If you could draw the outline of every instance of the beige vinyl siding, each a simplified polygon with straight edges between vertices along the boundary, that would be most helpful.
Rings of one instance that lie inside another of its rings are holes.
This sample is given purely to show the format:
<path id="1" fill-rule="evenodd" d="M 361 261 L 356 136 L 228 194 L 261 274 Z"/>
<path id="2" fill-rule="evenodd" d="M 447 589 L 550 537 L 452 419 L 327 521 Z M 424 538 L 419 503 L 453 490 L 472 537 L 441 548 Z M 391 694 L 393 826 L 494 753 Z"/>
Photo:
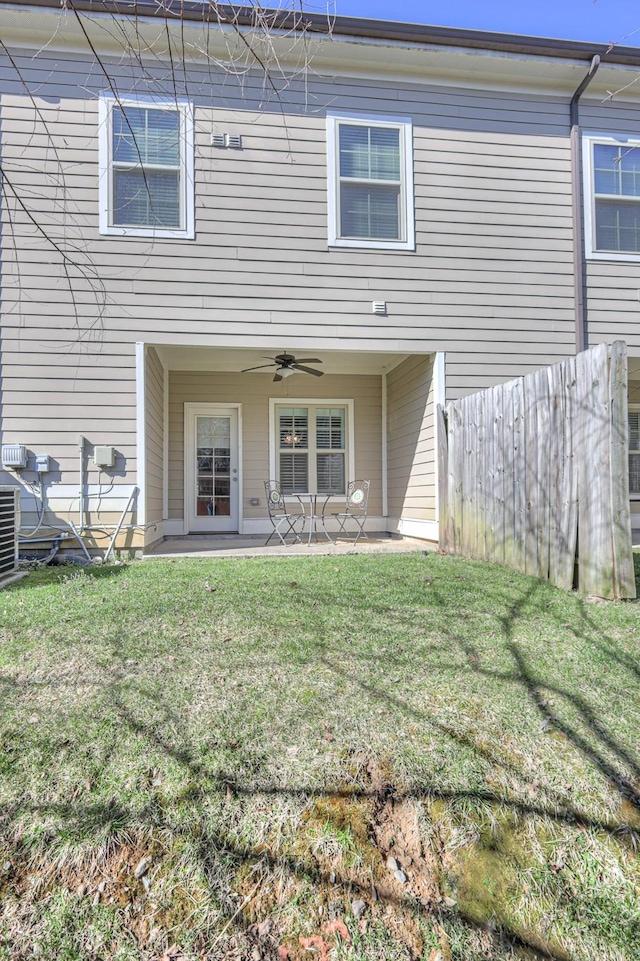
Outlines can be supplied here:
<path id="1" fill-rule="evenodd" d="M 170 79 L 165 65 L 150 59 L 144 80 L 132 59 L 103 58 L 112 83 L 121 92 L 152 92 L 195 100 L 196 240 L 190 241 L 98 235 L 98 96 L 108 83 L 90 56 L 56 51 L 53 45 L 40 51 L 12 51 L 21 77 L 1 54 L 3 171 L 45 233 L 40 232 L 8 188 L 3 201 L 2 393 L 5 439 L 23 442 L 56 458 L 61 483 L 77 485 L 77 437 L 81 432 L 93 443 L 115 444 L 121 458 L 115 485 L 136 483 L 135 342 L 203 347 L 262 347 L 266 355 L 284 349 L 321 357 L 323 350 L 396 352 L 400 355 L 446 351 L 448 399 L 513 377 L 572 354 L 574 338 L 568 114 L 568 99 L 420 83 L 314 76 L 287 82 L 280 96 L 266 101 L 262 76 L 235 78 L 189 62 Z M 328 248 L 325 108 L 413 118 L 416 251 Z M 243 403 L 245 516 L 263 516 L 263 505 L 252 511 L 247 499 L 264 496 L 268 396 L 275 396 L 269 377 L 172 371 L 171 380 L 170 517 L 183 517 L 183 402 Z M 372 478 L 372 513 L 381 514 L 380 378 L 326 376 L 322 381 L 294 377 L 296 395 L 356 398 L 356 474 Z M 410 454 L 392 440 L 389 513 L 407 509 L 417 519 L 434 519 L 432 427 L 424 426 L 422 461 L 406 476 Z M 156 392 L 147 415 L 146 494 L 150 517 L 162 514 L 159 395 L 152 361 L 146 370 Z M 401 393 L 420 388 L 398 379 L 400 367 L 388 377 L 397 414 L 404 407 L 409 426 L 418 415 Z M 217 150 L 210 145 L 212 131 L 242 134 L 243 150 Z M 372 300 L 387 301 L 388 317 L 373 316 Z M 416 366 L 415 357 L 405 368 L 420 380 Z M 59 249 L 68 257 L 65 273 Z"/>
<path id="2" fill-rule="evenodd" d="M 435 442 L 433 376 L 433 357 L 411 357 L 400 364 L 387 375 L 387 417 L 388 509 L 390 517 L 395 521 L 402 519 L 435 521 Z"/>
<path id="3" fill-rule="evenodd" d="M 146 524 L 163 519 L 164 461 L 164 369 L 154 347 L 147 347 L 145 359 L 145 436 L 146 458 L 145 483 L 145 502 Z"/>
<path id="4" fill-rule="evenodd" d="M 191 65 L 188 88 L 196 103 L 196 242 L 97 236 L 97 181 L 96 98 L 105 81 L 88 59 L 78 58 L 61 71 L 58 56 L 45 50 L 34 59 L 19 53 L 16 61 L 33 90 L 45 81 L 48 95 L 61 98 L 59 106 L 35 96 L 58 144 L 56 158 L 39 116 L 21 92 L 10 67 L 3 72 L 8 92 L 4 98 L 5 162 L 16 183 L 41 191 L 42 172 L 23 160 L 26 142 L 39 154 L 50 183 L 42 198 L 32 197 L 31 206 L 58 228 L 73 221 L 110 297 L 103 336 L 153 335 L 204 343 L 214 325 L 239 337 L 268 332 L 280 343 L 287 336 L 347 338 L 432 350 L 474 337 L 508 361 L 544 341 L 548 354 L 565 354 L 572 338 L 569 176 L 566 106 L 560 99 L 386 82 L 309 78 L 307 91 L 295 81 L 276 103 L 257 109 L 264 93 L 260 78 L 244 78 L 242 84 Z M 411 252 L 327 248 L 324 103 L 337 109 L 410 115 L 414 121 L 417 251 Z M 43 239 L 31 236 L 30 250 L 21 249 L 21 271 L 37 302 L 27 308 L 34 325 L 51 329 L 68 324 L 68 294 L 62 277 L 57 285 L 40 268 L 53 258 Z M 213 129 L 243 134 L 243 151 L 216 151 L 209 143 Z M 77 214 L 62 214 L 55 186 L 61 162 Z M 114 84 L 124 92 L 136 87 L 130 69 L 114 61 L 108 65 Z M 390 321 L 371 317 L 371 300 L 387 299 Z M 45 317 L 36 310 L 46 288 L 52 304 Z M 34 233 L 17 210 L 21 235 Z M 162 72 L 151 62 L 150 74 Z"/>
<path id="5" fill-rule="evenodd" d="M 2 443 L 20 443 L 27 446 L 32 468 L 35 454 L 50 454 L 52 470 L 43 478 L 49 512 L 46 519 L 53 524 L 80 521 L 78 492 L 80 480 L 79 435 L 86 437 L 85 480 L 94 493 L 86 499 L 87 523 L 116 524 L 136 476 L 136 407 L 135 352 L 131 344 L 124 350 L 112 344 L 100 350 L 100 345 L 82 345 L 77 349 L 70 348 L 68 331 L 66 347 L 59 350 L 28 328 L 13 330 L 6 327 L 0 332 Z M 93 448 L 97 445 L 113 445 L 117 449 L 114 471 L 100 471 L 93 463 Z M 32 498 L 22 483 L 23 525 L 33 525 Z M 16 473 L 0 468 L 0 484 L 19 482 Z M 34 482 L 37 475 L 30 469 L 21 473 L 23 482 Z M 134 535 L 128 534 L 121 539 L 120 546 L 135 546 Z M 136 518 L 127 516 L 127 524 Z"/>
<path id="6" fill-rule="evenodd" d="M 242 404 L 242 445 L 243 509 L 245 518 L 264 518 L 266 514 L 264 494 L 264 481 L 269 479 L 269 398 L 276 398 L 285 405 L 290 398 L 354 400 L 355 454 L 356 477 L 371 479 L 370 514 L 380 516 L 382 512 L 382 392 L 380 376 L 352 375 L 326 375 L 321 378 L 299 375 L 287 379 L 279 384 L 273 383 L 272 374 L 242 374 L 219 372 L 171 371 L 169 377 L 169 517 L 182 519 L 184 512 L 184 403 Z M 259 506 L 250 506 L 251 498 L 260 498 Z"/>

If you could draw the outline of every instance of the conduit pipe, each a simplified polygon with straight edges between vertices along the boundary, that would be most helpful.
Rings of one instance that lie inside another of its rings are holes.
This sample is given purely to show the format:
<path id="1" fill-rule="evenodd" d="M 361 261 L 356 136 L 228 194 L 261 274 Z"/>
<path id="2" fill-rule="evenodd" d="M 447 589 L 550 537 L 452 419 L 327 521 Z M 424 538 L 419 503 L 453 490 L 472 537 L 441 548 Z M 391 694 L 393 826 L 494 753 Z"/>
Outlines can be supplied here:
<path id="1" fill-rule="evenodd" d="M 570 146 L 572 201 L 573 263 L 575 318 L 575 333 L 576 353 L 583 351 L 588 346 L 587 325 L 587 314 L 585 297 L 586 277 L 586 264 L 584 246 L 583 213 L 583 195 L 582 156 L 580 139 L 579 102 L 582 95 L 593 79 L 600 65 L 600 55 L 595 55 L 592 59 L 587 73 L 574 93 L 570 103 Z"/>
<path id="2" fill-rule="evenodd" d="M 79 435 L 78 439 L 79 459 L 79 530 L 82 534 L 84 530 L 85 512 L 85 447 L 86 441 L 84 435 Z"/>

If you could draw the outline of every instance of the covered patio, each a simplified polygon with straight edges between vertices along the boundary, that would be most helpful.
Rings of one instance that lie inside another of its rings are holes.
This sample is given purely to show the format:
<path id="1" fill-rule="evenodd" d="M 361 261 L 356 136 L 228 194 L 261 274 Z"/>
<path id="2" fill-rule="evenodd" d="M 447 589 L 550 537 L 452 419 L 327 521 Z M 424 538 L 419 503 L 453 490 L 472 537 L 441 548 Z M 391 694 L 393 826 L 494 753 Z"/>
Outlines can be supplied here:
<path id="1" fill-rule="evenodd" d="M 344 509 L 348 482 L 357 479 L 370 481 L 370 495 L 365 529 L 371 540 L 357 544 L 364 550 L 398 550 L 392 538 L 405 537 L 437 541 L 436 442 L 435 407 L 444 392 L 444 356 L 440 354 L 327 349 L 321 346 L 287 346 L 287 352 L 305 360 L 317 373 L 301 370 L 283 371 L 270 361 L 284 351 L 271 347 L 200 347 L 139 343 L 137 347 L 138 393 L 138 471 L 145 530 L 145 552 L 179 554 L 261 551 L 272 527 L 268 514 L 265 481 L 277 481 L 286 493 L 308 492 L 313 496 L 330 496 L 327 529 L 332 538 L 338 529 L 330 514 Z M 354 548 L 348 540 L 336 544 L 268 545 L 272 553 L 343 552 Z"/>

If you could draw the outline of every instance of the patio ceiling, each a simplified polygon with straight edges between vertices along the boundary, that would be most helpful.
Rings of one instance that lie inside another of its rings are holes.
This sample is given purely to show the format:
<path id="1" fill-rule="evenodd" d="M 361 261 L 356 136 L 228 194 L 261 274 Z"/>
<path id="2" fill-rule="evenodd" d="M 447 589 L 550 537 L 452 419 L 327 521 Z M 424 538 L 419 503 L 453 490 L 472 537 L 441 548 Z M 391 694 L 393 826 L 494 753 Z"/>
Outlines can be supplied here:
<path id="1" fill-rule="evenodd" d="M 310 347 L 292 348 L 284 345 L 280 348 L 257 348 L 253 349 L 233 348 L 172 347 L 160 346 L 155 347 L 165 368 L 172 370 L 240 371 L 244 369 L 268 363 L 268 358 L 286 350 L 300 357 L 318 357 L 322 360 L 322 371 L 329 374 L 345 374 L 380 375 L 392 369 L 407 357 L 407 354 L 393 353 L 346 351 L 333 351 Z"/>

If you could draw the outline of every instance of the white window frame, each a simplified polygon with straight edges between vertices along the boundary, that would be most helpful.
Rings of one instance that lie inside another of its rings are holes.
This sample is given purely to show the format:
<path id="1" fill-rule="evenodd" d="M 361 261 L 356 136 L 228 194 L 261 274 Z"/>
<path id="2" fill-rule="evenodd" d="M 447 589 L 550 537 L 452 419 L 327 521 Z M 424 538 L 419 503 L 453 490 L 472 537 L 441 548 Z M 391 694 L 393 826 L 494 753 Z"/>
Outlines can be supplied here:
<path id="1" fill-rule="evenodd" d="M 596 244 L 596 218 L 595 213 L 596 201 L 594 163 L 594 145 L 599 144 L 610 146 L 626 146 L 632 148 L 640 148 L 640 138 L 622 134 L 606 134 L 591 132 L 585 132 L 582 138 L 584 207 L 585 251 L 586 259 L 636 263 L 640 262 L 640 253 L 597 250 Z M 636 199 L 627 196 L 613 195 L 611 199 L 640 204 L 640 196 Z M 599 195 L 605 198 L 611 195 Z"/>
<path id="2" fill-rule="evenodd" d="M 192 103 L 184 99 L 170 99 L 147 96 L 127 95 L 116 97 L 112 94 L 102 92 L 99 99 L 99 232 L 104 235 L 186 239 L 195 239 L 194 147 L 194 116 Z M 115 107 L 137 107 L 149 109 L 160 109 L 178 111 L 180 118 L 180 139 L 181 193 L 180 198 L 181 224 L 180 228 L 167 228 L 148 226 L 122 226 L 112 224 L 112 193 L 113 109 Z"/>
<path id="3" fill-rule="evenodd" d="M 635 492 L 630 490 L 629 491 L 630 500 L 636 501 L 640 501 L 640 491 Z M 631 402 L 628 406 L 628 412 L 640 412 L 640 404 L 631 404 Z M 632 450 L 629 446 L 628 454 L 640 454 L 640 450 Z"/>
<path id="4" fill-rule="evenodd" d="M 348 483 L 355 478 L 355 441 L 354 418 L 354 399 L 301 398 L 279 397 L 269 399 L 269 478 L 275 480 L 279 477 L 278 463 L 280 450 L 278 444 L 279 433 L 278 428 L 278 408 L 282 407 L 331 408 L 339 407 L 345 409 L 345 441 L 346 445 L 345 456 L 345 493 Z M 309 459 L 309 480 L 315 477 L 316 467 Z M 345 494 L 330 494 L 331 498 L 344 499 Z M 308 449 L 315 455 L 317 451 L 315 447 Z M 312 489 L 310 493 L 318 493 Z M 310 483 L 310 489 L 314 486 Z"/>
<path id="5" fill-rule="evenodd" d="M 411 118 L 335 111 L 327 111 L 328 220 L 328 243 L 330 247 L 341 247 L 406 250 L 415 250 L 415 224 L 413 158 L 413 127 Z M 380 239 L 344 238 L 339 236 L 340 213 L 339 141 L 338 129 L 341 122 L 353 125 L 388 127 L 400 130 L 401 204 L 401 240 Z"/>

